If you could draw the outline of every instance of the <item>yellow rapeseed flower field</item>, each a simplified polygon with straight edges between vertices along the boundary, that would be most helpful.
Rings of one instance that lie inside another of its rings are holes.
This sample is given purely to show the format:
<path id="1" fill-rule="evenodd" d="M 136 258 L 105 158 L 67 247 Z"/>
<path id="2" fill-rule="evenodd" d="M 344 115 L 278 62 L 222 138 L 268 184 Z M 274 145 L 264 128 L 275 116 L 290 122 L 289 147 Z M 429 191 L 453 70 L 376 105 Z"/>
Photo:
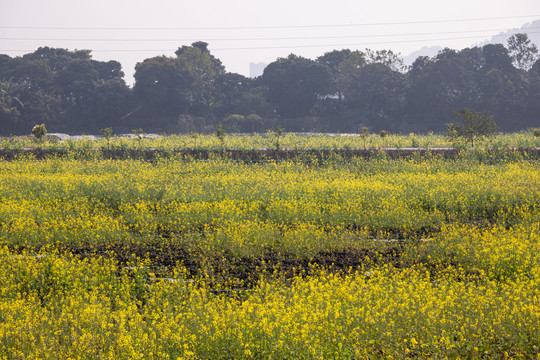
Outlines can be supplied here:
<path id="1" fill-rule="evenodd" d="M 478 157 L 449 160 L 430 156 L 390 160 L 386 158 L 335 160 L 319 162 L 291 161 L 237 162 L 221 158 L 200 161 L 171 157 L 154 161 L 53 158 L 39 161 L 29 158 L 0 162 L 0 358 L 165 359 L 267 358 L 271 359 L 540 358 L 540 169 L 537 162 L 521 160 L 479 161 Z"/>

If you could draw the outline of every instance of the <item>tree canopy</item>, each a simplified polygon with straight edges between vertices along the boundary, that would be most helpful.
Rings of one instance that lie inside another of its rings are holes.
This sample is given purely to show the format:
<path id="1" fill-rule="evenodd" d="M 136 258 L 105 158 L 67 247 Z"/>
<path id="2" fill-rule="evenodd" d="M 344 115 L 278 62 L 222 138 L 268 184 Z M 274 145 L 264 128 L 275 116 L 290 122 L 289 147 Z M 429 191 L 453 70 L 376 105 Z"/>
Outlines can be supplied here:
<path id="1" fill-rule="evenodd" d="M 453 115 L 457 109 L 483 109 L 496 118 L 501 130 L 510 131 L 540 126 L 540 62 L 536 45 L 532 44 L 526 34 L 514 34 L 506 44 L 490 44 L 458 50 L 443 49 L 434 57 L 419 56 L 410 67 L 405 67 L 400 56 L 390 50 L 357 50 L 345 49 L 329 51 L 313 60 L 293 54 L 269 63 L 261 77 L 251 78 L 226 71 L 221 61 L 211 53 L 209 44 L 201 41 L 181 46 L 172 54 L 144 59 L 136 65 L 133 89 L 126 85 L 120 62 L 94 60 L 90 50 L 71 50 L 43 47 L 17 58 L 0 54 L 0 131 L 2 135 L 27 134 L 34 125 L 44 123 L 51 132 L 96 132 L 104 128 L 113 128 L 115 132 L 127 132 L 137 127 L 147 131 L 170 132 L 182 131 L 214 132 L 217 125 L 243 116 L 244 121 L 230 121 L 236 131 L 264 131 L 282 126 L 288 131 L 312 131 L 353 132 L 364 125 L 375 131 L 409 132 L 446 131 L 446 124 L 456 120 Z"/>
<path id="2" fill-rule="evenodd" d="M 312 60 L 292 54 L 285 58 L 281 58 L 270 64 L 266 67 L 262 76 L 262 84 L 268 87 L 268 100 L 278 108 L 281 115 L 289 117 L 296 117 L 309 115 L 319 98 L 329 94 L 332 88 L 331 73 L 329 67 Z"/>
<path id="3" fill-rule="evenodd" d="M 496 133 L 497 127 L 492 115 L 489 116 L 482 112 L 475 111 L 467 108 L 455 112 L 454 117 L 459 123 L 451 123 L 447 124 L 447 134 L 451 139 L 456 140 L 462 139 L 470 143 L 472 148 L 474 147 L 474 143 L 486 137 L 492 136 Z"/>

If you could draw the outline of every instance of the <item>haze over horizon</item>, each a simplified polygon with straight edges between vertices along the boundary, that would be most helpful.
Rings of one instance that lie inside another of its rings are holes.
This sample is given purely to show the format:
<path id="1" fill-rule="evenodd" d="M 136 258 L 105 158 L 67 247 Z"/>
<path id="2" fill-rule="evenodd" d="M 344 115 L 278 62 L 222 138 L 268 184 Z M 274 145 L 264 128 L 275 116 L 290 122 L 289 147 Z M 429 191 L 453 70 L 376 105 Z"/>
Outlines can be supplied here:
<path id="1" fill-rule="evenodd" d="M 369 48 L 375 50 L 388 49 L 406 56 L 424 47 L 446 47 L 458 50 L 490 41 L 492 37 L 540 19 L 540 2 L 533 0 L 517 0 L 511 3 L 500 1 L 486 3 L 457 0 L 450 3 L 437 3 L 423 0 L 410 2 L 392 1 L 381 2 L 335 1 L 330 7 L 327 2 L 299 0 L 295 2 L 280 0 L 255 4 L 247 0 L 235 0 L 227 2 L 203 0 L 197 2 L 158 0 L 150 4 L 140 1 L 113 1 L 98 0 L 91 2 L 21 0 L 15 3 L 2 0 L 3 18 L 0 28 L 0 53 L 12 56 L 20 56 L 44 46 L 70 49 L 90 49 L 95 60 L 118 60 L 122 65 L 127 83 L 132 85 L 135 64 L 147 58 L 163 55 L 172 56 L 177 48 L 198 41 L 208 42 L 211 53 L 223 62 L 227 71 L 249 76 L 249 63 L 269 63 L 291 53 L 313 59 L 329 51 L 347 48 L 352 50 Z M 529 31 L 540 34 L 540 28 L 533 27 Z"/>

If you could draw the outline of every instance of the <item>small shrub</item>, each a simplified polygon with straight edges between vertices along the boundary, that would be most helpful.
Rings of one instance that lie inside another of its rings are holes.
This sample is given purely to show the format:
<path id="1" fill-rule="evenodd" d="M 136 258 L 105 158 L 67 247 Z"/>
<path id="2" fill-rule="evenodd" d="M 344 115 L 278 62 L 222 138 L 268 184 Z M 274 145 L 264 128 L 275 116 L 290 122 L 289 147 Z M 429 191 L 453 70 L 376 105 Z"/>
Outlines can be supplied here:
<path id="1" fill-rule="evenodd" d="M 215 133 L 218 138 L 223 148 L 225 140 L 226 132 L 223 128 L 221 124 L 217 126 L 216 131 Z"/>
<path id="2" fill-rule="evenodd" d="M 41 141 L 43 137 L 47 134 L 47 131 L 44 123 L 40 125 L 35 125 L 32 129 L 31 133 L 34 137 L 36 140 Z"/>
<path id="3" fill-rule="evenodd" d="M 113 129 L 110 127 L 108 127 L 100 130 L 100 134 L 106 139 L 107 143 L 107 149 L 110 150 L 110 139 L 113 134 Z"/>
<path id="4" fill-rule="evenodd" d="M 369 135 L 369 129 L 366 127 L 361 127 L 359 130 L 359 134 L 363 141 L 363 146 L 365 150 L 366 148 L 366 141 Z"/>
<path id="5" fill-rule="evenodd" d="M 479 141 L 487 137 L 493 136 L 496 134 L 497 126 L 493 120 L 493 116 L 487 116 L 486 114 L 469 109 L 465 109 L 454 112 L 454 118 L 460 122 L 456 124 L 452 123 L 447 124 L 447 137 L 451 140 L 455 141 L 460 139 L 468 142 L 471 144 L 471 148 L 474 148 L 475 141 Z"/>

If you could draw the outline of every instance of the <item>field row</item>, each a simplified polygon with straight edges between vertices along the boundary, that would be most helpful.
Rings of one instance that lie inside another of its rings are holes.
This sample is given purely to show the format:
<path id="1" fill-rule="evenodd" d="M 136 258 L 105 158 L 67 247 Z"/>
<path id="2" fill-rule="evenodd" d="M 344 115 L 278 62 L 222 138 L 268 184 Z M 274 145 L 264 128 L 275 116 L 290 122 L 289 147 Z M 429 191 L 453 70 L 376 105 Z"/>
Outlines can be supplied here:
<path id="1" fill-rule="evenodd" d="M 257 287 L 250 290 L 217 291 L 206 285 L 207 278 L 186 281 L 182 267 L 176 267 L 170 278 L 159 278 L 140 264 L 120 267 L 114 262 L 101 258 L 82 261 L 71 256 L 47 253 L 42 255 L 13 254 L 4 248 L 0 252 L 0 354 L 9 358 L 53 358 L 55 353 L 67 358 L 163 359 L 272 358 L 340 359 L 361 358 L 535 358 L 539 355 L 540 311 L 540 276 L 537 258 L 535 271 L 517 278 L 507 278 L 503 281 L 486 277 L 482 271 L 447 266 L 433 267 L 429 272 L 422 266 L 404 269 L 387 266 L 338 274 L 322 271 L 284 281 L 262 278 Z"/>
<path id="2" fill-rule="evenodd" d="M 86 160 L 64 159 L 0 161 L 0 358 L 55 358 L 58 353 L 67 358 L 171 359 L 262 358 L 346 359 L 359 358 L 540 358 L 540 171 L 538 163 L 512 159 L 483 162 L 476 157 L 451 160 L 431 156 L 397 160 L 356 158 L 308 163 L 294 161 L 242 163 L 221 159 L 202 161 L 168 158 L 150 162 L 134 160 Z"/>
<path id="3" fill-rule="evenodd" d="M 5 244 L 28 244 L 65 243 L 94 244 L 161 237 L 206 241 L 213 246 L 228 244 L 232 251 L 281 246 L 294 242 L 299 254 L 307 250 L 301 240 L 290 241 L 300 233 L 306 234 L 306 245 L 319 249 L 322 243 L 339 243 L 332 234 L 341 231 L 374 234 L 385 237 L 400 237 L 436 231 L 446 224 L 457 222 L 487 223 L 504 216 L 513 221 L 512 210 L 524 208 L 537 209 L 540 204 L 540 173 L 537 165 L 521 162 L 492 165 L 479 165 L 464 161 L 450 162 L 439 159 L 420 161 L 359 161 L 353 164 L 327 164 L 323 166 L 313 166 L 291 162 L 261 164 L 257 165 L 231 163 L 226 161 L 204 162 L 162 161 L 152 164 L 139 161 L 82 161 L 53 159 L 44 162 L 28 161 L 2 162 L 0 180 L 0 233 Z"/>
<path id="4" fill-rule="evenodd" d="M 361 149 L 394 148 L 398 149 L 409 148 L 470 148 L 470 144 L 448 139 L 445 135 L 435 134 L 417 134 L 411 133 L 407 135 L 390 134 L 383 136 L 376 134 L 365 136 L 358 134 L 301 134 L 287 133 L 279 136 L 274 132 L 269 132 L 265 134 L 226 135 L 221 139 L 214 134 L 187 134 L 150 137 L 137 137 L 129 138 L 112 136 L 108 139 L 92 136 L 81 136 L 79 140 L 64 140 L 53 135 L 42 141 L 37 141 L 29 137 L 22 137 L 0 138 L 0 149 L 46 148 L 75 150 L 99 148 L 112 149 L 157 149 L 162 150 L 185 149 L 274 149 L 278 148 L 291 149 Z M 535 136 L 532 131 L 523 131 L 518 133 L 506 134 L 499 134 L 495 137 L 480 141 L 476 146 L 481 148 L 502 149 L 514 148 L 531 149 L 540 147 L 540 138 Z"/>

